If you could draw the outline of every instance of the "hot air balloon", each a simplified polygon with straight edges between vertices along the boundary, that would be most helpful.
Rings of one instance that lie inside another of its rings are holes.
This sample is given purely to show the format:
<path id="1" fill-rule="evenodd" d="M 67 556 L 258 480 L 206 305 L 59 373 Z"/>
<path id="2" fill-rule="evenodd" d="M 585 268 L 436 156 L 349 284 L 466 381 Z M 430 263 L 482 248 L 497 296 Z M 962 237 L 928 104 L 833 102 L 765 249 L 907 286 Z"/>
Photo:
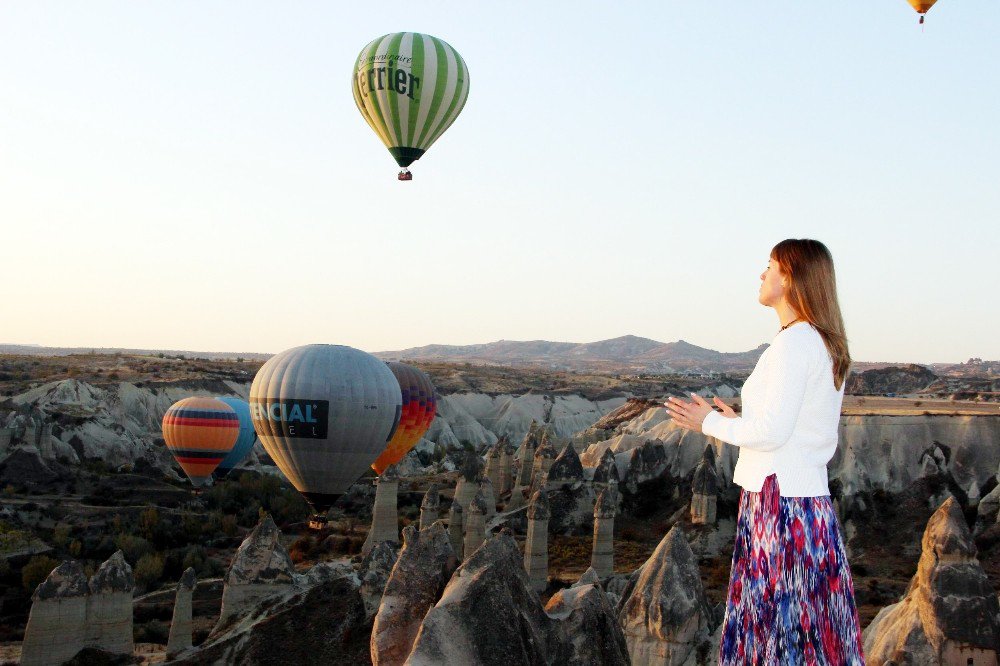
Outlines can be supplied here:
<path id="1" fill-rule="evenodd" d="M 401 419 L 395 433 L 388 445 L 371 466 L 380 475 L 385 468 L 400 461 L 419 441 L 429 428 L 436 414 L 436 403 L 433 384 L 427 374 L 413 366 L 391 361 L 388 366 L 399 383 L 402 399 Z"/>
<path id="2" fill-rule="evenodd" d="M 920 16 L 919 23 L 923 25 L 926 14 L 936 2 L 936 0 L 906 0 Z"/>
<path id="3" fill-rule="evenodd" d="M 249 400 L 253 425 L 265 449 L 291 483 L 320 514 L 325 513 L 334 503 L 367 469 L 391 440 L 399 421 L 402 403 L 400 387 L 391 370 L 374 356 L 347 346 L 316 344 L 286 350 L 273 357 L 262 366 L 252 382 Z M 316 515 L 310 525 L 322 524 L 326 520 Z"/>
<path id="4" fill-rule="evenodd" d="M 174 403 L 167 411 L 162 420 L 162 430 L 166 444 L 195 487 L 209 485 L 213 471 L 232 449 L 240 434 L 240 425 L 236 410 L 216 398 L 190 397 Z"/>
<path id="5" fill-rule="evenodd" d="M 419 33 L 402 32 L 385 35 L 374 40 L 362 49 L 356 61 L 352 79 L 352 88 L 356 104 L 363 117 L 382 141 L 402 169 L 398 176 L 399 180 L 411 180 L 412 176 L 407 167 L 422 156 L 456 119 L 467 101 L 469 90 L 469 73 L 465 62 L 455 49 L 441 39 Z"/>
<path id="6" fill-rule="evenodd" d="M 256 440 L 256 435 L 251 418 L 249 404 L 244 399 L 228 396 L 220 396 L 216 399 L 230 406 L 236 412 L 239 422 L 239 435 L 232 449 L 220 463 L 212 475 L 214 479 L 219 480 L 223 479 L 249 455 Z"/>

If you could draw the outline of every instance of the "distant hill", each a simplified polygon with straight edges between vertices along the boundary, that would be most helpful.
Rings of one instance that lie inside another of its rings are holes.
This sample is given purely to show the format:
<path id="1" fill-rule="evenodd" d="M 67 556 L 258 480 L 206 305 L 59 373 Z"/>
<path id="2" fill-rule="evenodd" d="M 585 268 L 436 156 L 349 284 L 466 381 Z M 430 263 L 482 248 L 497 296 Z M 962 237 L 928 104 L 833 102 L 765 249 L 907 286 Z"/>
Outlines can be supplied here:
<path id="1" fill-rule="evenodd" d="M 512 341 L 504 340 L 483 344 L 459 346 L 433 345 L 402 350 L 378 352 L 376 356 L 388 360 L 393 359 L 417 361 L 460 362 L 483 364 L 540 366 L 569 370 L 597 370 L 660 373 L 682 372 L 695 373 L 726 372 L 744 372 L 752 370 L 767 344 L 746 352 L 726 353 L 696 346 L 683 340 L 665 343 L 632 335 L 627 335 L 613 339 L 587 343 L 576 343 L 541 341 Z"/>

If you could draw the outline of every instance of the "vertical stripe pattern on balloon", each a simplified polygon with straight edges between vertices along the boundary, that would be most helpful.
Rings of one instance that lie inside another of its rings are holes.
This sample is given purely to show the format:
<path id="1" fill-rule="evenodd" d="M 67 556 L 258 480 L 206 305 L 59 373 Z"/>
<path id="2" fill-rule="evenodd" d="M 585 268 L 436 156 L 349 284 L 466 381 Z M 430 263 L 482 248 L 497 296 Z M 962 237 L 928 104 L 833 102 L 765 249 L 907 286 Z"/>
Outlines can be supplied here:
<path id="1" fill-rule="evenodd" d="M 371 42 L 363 48 L 357 59 L 352 80 L 352 91 L 357 106 L 364 119 L 401 165 L 406 166 L 429 149 L 454 122 L 465 106 L 469 92 L 469 73 L 465 62 L 455 49 L 441 39 L 418 33 L 404 32 L 385 35 Z"/>

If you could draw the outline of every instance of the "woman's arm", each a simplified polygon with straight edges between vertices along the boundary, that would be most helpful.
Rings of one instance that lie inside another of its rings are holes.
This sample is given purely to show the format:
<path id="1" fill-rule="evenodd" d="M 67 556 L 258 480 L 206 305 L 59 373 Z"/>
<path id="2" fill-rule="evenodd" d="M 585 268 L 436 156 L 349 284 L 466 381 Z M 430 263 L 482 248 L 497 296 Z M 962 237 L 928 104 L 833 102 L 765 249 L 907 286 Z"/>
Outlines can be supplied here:
<path id="1" fill-rule="evenodd" d="M 779 336 L 768 355 L 767 372 L 763 378 L 764 392 L 763 408 L 755 411 L 751 419 L 745 416 L 728 418 L 713 411 L 708 414 L 702 423 L 702 431 L 708 435 L 737 446 L 762 451 L 773 451 L 787 443 L 795 426 L 802 404 L 809 372 L 809 355 L 793 336 Z"/>

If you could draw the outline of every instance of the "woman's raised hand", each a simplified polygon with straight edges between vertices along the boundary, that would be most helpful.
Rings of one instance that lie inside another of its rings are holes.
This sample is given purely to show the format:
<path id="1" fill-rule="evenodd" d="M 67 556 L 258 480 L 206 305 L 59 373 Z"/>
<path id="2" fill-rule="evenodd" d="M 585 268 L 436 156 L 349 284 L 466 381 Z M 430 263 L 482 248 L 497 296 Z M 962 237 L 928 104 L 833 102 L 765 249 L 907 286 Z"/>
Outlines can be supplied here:
<path id="1" fill-rule="evenodd" d="M 679 398 L 671 397 L 664 404 L 671 416 L 673 422 L 682 427 L 697 432 L 701 431 L 702 424 L 708 414 L 713 411 L 712 406 L 697 394 L 691 393 L 692 402 L 687 402 Z"/>
<path id="2" fill-rule="evenodd" d="M 717 396 L 712 399 L 714 403 L 720 410 L 723 417 L 730 418 L 736 418 L 736 414 L 734 410 L 727 404 Z"/>

